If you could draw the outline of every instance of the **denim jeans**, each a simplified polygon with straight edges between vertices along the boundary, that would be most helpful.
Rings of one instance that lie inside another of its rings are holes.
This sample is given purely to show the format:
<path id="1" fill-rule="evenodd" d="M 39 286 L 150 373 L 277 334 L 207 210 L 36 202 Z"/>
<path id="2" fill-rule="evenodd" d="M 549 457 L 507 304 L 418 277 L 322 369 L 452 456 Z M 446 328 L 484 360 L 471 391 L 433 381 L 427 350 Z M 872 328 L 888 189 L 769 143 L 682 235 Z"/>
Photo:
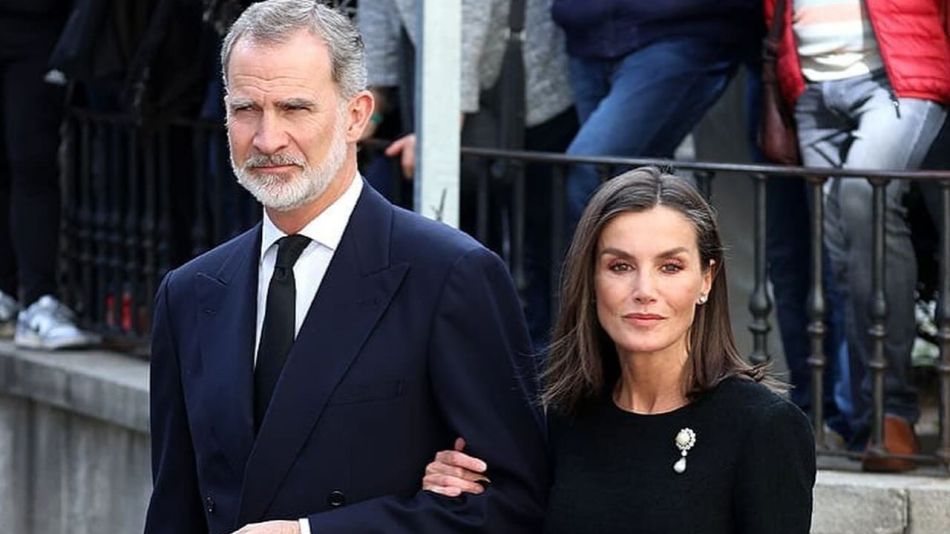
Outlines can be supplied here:
<path id="1" fill-rule="evenodd" d="M 724 91 L 740 60 L 740 48 L 722 46 L 700 38 L 685 37 L 661 40 L 617 59 L 603 60 L 572 57 L 570 61 L 571 81 L 582 127 L 566 152 L 573 156 L 671 157 L 677 147 Z M 596 168 L 588 165 L 573 166 L 567 177 L 567 229 L 570 235 L 591 195 L 601 182 Z"/>
<path id="2" fill-rule="evenodd" d="M 797 103 L 795 112 L 804 165 L 818 167 L 908 170 L 918 168 L 944 121 L 946 110 L 934 102 L 919 99 L 895 97 L 884 71 L 842 80 L 809 84 Z M 851 376 L 856 428 L 867 427 L 871 413 L 871 377 L 868 367 L 871 355 L 870 321 L 872 246 L 872 187 L 866 180 L 850 178 L 829 181 L 826 198 L 826 243 L 839 287 L 845 297 L 845 326 L 851 359 Z M 914 423 L 919 417 L 916 392 L 909 380 L 910 353 L 916 333 L 914 302 L 917 268 L 903 197 L 909 186 L 908 182 L 894 180 L 886 186 L 884 291 L 887 299 L 885 354 L 888 367 L 885 372 L 885 411 Z"/>

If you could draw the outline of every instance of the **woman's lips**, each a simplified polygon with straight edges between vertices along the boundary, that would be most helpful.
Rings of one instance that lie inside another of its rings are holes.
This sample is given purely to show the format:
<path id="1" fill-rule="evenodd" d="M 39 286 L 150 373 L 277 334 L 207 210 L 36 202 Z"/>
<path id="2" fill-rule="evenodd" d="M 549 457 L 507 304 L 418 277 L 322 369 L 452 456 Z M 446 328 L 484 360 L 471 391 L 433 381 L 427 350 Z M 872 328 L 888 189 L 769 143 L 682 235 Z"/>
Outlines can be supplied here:
<path id="1" fill-rule="evenodd" d="M 662 315 L 643 313 L 632 313 L 622 316 L 628 321 L 636 325 L 653 325 L 664 319 Z"/>

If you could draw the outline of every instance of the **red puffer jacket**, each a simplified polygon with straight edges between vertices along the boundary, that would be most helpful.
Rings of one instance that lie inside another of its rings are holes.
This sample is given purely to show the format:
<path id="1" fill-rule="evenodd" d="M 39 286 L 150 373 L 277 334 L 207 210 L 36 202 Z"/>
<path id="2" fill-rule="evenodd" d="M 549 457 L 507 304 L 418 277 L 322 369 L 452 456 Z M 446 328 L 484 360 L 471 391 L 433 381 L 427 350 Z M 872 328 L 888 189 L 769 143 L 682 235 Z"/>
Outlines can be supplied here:
<path id="1" fill-rule="evenodd" d="M 888 78 L 897 96 L 924 99 L 946 104 L 950 102 L 950 0 L 865 0 L 869 18 L 875 34 Z M 777 76 L 783 95 L 792 105 L 805 90 L 805 80 L 802 73 L 792 26 L 793 0 L 786 0 L 785 26 L 777 63 Z M 766 23 L 771 27 L 777 0 L 765 0 Z"/>

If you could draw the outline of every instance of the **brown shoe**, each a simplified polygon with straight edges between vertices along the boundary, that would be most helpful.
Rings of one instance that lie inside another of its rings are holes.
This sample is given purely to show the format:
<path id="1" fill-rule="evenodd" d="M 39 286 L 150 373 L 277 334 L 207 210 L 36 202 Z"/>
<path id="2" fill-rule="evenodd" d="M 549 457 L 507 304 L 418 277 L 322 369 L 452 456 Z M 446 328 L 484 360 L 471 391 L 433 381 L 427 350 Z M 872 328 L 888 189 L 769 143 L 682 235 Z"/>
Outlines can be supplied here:
<path id="1" fill-rule="evenodd" d="M 884 418 L 884 448 L 888 453 L 909 455 L 918 454 L 920 449 L 918 440 L 911 424 L 904 419 L 897 416 L 886 414 Z M 917 465 L 913 460 L 879 457 L 866 452 L 862 462 L 863 471 L 882 472 L 903 472 L 915 469 Z"/>

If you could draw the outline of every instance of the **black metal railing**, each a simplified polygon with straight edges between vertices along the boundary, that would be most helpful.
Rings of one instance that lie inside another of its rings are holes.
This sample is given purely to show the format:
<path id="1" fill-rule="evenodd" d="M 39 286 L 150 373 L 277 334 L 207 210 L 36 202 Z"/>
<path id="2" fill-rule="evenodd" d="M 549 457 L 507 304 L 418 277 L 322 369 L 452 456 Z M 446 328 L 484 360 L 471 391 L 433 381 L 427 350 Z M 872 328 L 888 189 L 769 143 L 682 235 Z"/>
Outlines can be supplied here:
<path id="1" fill-rule="evenodd" d="M 112 339 L 141 345 L 149 329 L 152 297 L 159 281 L 168 270 L 253 225 L 261 216 L 256 202 L 236 184 L 229 163 L 223 127 L 219 124 L 180 120 L 142 124 L 126 118 L 72 109 L 64 124 L 63 162 L 65 199 L 63 280 L 66 300 L 86 322 Z M 935 315 L 940 356 L 935 368 L 938 380 L 939 432 L 935 453 L 906 457 L 919 462 L 950 466 L 950 299 L 943 298 L 950 293 L 950 171 L 895 172 L 875 170 L 835 170 L 780 166 L 601 157 L 569 157 L 563 154 L 462 148 L 462 157 L 479 159 L 489 169 L 476 184 L 476 221 L 471 231 L 479 240 L 492 245 L 506 259 L 520 290 L 524 288 L 525 211 L 526 203 L 524 168 L 532 164 L 551 166 L 549 235 L 552 263 L 563 257 L 568 240 L 565 230 L 566 175 L 572 165 L 594 165 L 604 180 L 630 167 L 650 165 L 691 173 L 707 199 L 712 193 L 712 184 L 722 172 L 750 176 L 754 188 L 753 261 L 754 283 L 749 304 L 753 345 L 750 358 L 753 362 L 769 361 L 768 341 L 772 309 L 766 258 L 766 184 L 771 177 L 806 177 L 812 202 L 810 286 L 808 301 L 812 406 L 811 412 L 820 454 L 859 457 L 861 452 L 834 451 L 824 447 L 823 380 L 828 358 L 824 351 L 826 304 L 822 281 L 824 184 L 829 178 L 868 179 L 873 186 L 873 237 L 871 317 L 873 412 L 869 451 L 883 455 L 884 342 L 888 334 L 885 323 L 888 312 L 883 273 L 885 188 L 889 180 L 931 181 L 940 185 L 941 205 L 938 293 L 941 297 Z M 500 241 L 492 230 L 495 214 L 486 206 L 503 195 L 506 219 Z M 551 302 L 557 304 L 557 268 L 550 269 Z"/>

